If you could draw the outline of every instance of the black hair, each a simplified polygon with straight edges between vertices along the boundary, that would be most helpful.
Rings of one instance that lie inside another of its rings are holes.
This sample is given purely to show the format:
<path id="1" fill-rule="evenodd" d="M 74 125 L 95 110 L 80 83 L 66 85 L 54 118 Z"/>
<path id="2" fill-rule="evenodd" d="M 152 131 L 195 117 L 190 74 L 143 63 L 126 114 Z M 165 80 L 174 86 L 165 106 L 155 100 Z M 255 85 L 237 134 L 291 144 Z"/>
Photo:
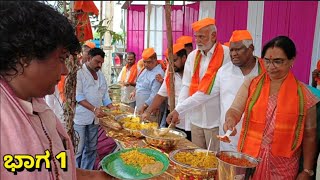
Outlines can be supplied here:
<path id="1" fill-rule="evenodd" d="M 178 57 L 179 57 L 183 58 L 181 57 L 185 56 L 187 57 L 187 53 L 186 49 L 182 49 L 176 53 Z"/>
<path id="2" fill-rule="evenodd" d="M 285 36 L 279 36 L 274 38 L 265 44 L 262 51 L 262 59 L 265 55 L 267 50 L 272 47 L 277 47 L 282 49 L 286 55 L 289 60 L 294 58 L 295 56 L 296 58 L 296 48 L 294 43 L 289 37 Z"/>
<path id="3" fill-rule="evenodd" d="M 192 43 L 188 43 L 183 46 L 185 47 L 189 47 L 193 48 L 193 47 Z"/>
<path id="4" fill-rule="evenodd" d="M 18 72 L 17 65 L 20 64 L 23 72 L 23 64 L 29 64 L 34 59 L 41 60 L 45 60 L 50 53 L 61 47 L 67 49 L 71 54 L 75 54 L 76 52 L 80 52 L 81 48 L 80 44 L 75 34 L 74 29 L 67 18 L 50 6 L 40 2 L 32 1 L 1 1 L 0 4 L 0 69 L 0 75 L 17 75 Z M 9 73 L 7 72 L 13 69 L 13 73 Z"/>
<path id="5" fill-rule="evenodd" d="M 103 58 L 105 57 L 105 54 L 103 50 L 99 48 L 93 48 L 89 50 L 88 55 L 92 57 L 99 55 Z"/>
<path id="6" fill-rule="evenodd" d="M 135 60 L 136 58 L 136 54 L 133 52 L 128 52 L 127 55 L 133 55 L 134 57 Z"/>

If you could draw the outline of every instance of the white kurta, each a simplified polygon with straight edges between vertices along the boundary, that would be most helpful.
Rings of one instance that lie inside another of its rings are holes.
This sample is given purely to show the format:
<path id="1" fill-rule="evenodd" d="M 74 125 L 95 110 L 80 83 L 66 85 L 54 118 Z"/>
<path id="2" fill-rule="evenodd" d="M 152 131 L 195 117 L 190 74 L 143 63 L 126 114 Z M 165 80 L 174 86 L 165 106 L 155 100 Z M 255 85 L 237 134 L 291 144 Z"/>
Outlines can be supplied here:
<path id="1" fill-rule="evenodd" d="M 222 135 L 224 134 L 223 127 L 225 120 L 225 115 L 227 111 L 230 107 L 239 89 L 245 80 L 249 78 L 254 77 L 258 75 L 258 61 L 256 61 L 256 64 L 249 74 L 248 73 L 245 77 L 239 67 L 235 66 L 232 62 L 227 63 L 218 70 L 216 77 L 215 83 L 210 95 L 207 95 L 201 92 L 194 93 L 194 98 L 188 100 L 188 103 L 192 105 L 180 112 L 183 116 L 189 109 L 192 109 L 199 105 L 216 97 L 220 97 L 220 111 L 221 111 L 219 127 L 219 134 Z M 242 124 L 242 118 L 241 121 L 237 124 L 236 128 L 238 133 L 234 136 L 230 136 L 231 143 L 220 142 L 220 151 L 237 151 L 237 146 L 241 130 Z"/>
<path id="2" fill-rule="evenodd" d="M 220 96 L 215 96 L 217 97 L 212 98 L 199 106 L 193 108 L 188 111 L 185 115 L 186 120 L 199 127 L 204 128 L 214 128 L 219 126 L 220 118 Z M 182 82 L 182 88 L 180 93 L 177 107 L 175 109 L 179 114 L 185 110 L 183 109 L 190 109 L 187 107 L 192 106 L 192 101 L 197 101 L 198 97 L 194 97 L 195 94 L 189 97 L 189 88 L 191 83 L 194 67 L 194 63 L 197 49 L 189 53 L 187 60 L 185 64 L 184 72 Z M 210 50 L 207 54 L 207 56 L 202 53 L 202 59 L 200 65 L 200 75 L 201 80 L 203 78 L 207 69 L 213 53 L 216 46 L 216 43 Z M 224 54 L 223 65 L 230 61 L 229 48 L 223 45 Z M 191 103 L 186 100 L 192 99 Z"/>
<path id="3" fill-rule="evenodd" d="M 181 90 L 182 84 L 182 78 L 179 73 L 176 72 L 174 77 L 175 93 L 175 106 L 177 106 L 178 102 L 178 98 Z M 189 131 L 191 130 L 190 126 L 190 122 L 186 122 L 184 117 L 180 116 L 180 123 L 175 126 L 181 129 L 185 129 L 183 130 Z M 168 97 L 167 86 L 165 81 L 164 81 L 161 86 L 158 92 L 159 95 L 164 97 Z M 168 105 L 170 106 L 169 102 L 168 100 Z M 163 78 L 166 79 L 166 77 Z"/>
<path id="4" fill-rule="evenodd" d="M 122 86 L 121 89 L 121 102 L 129 104 L 130 103 L 131 103 L 135 101 L 135 97 L 134 96 L 131 100 L 130 98 L 130 94 L 135 90 L 135 87 L 133 86 Z M 128 80 L 130 76 L 131 72 L 131 67 L 128 71 L 128 68 L 126 72 L 125 82 L 128 82 Z M 126 69 L 126 66 L 124 66 L 121 71 L 118 77 L 118 82 L 121 82 L 121 79 L 124 69 Z"/>

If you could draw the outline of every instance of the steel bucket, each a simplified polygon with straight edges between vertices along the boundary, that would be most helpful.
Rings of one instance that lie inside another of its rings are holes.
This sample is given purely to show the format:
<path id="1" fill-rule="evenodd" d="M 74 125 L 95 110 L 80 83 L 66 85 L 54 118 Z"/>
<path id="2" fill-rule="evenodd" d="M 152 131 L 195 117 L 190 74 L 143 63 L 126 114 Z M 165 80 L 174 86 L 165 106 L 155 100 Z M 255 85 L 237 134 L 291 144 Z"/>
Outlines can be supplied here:
<path id="1" fill-rule="evenodd" d="M 255 172 L 256 166 L 257 166 L 259 162 L 258 159 L 255 158 L 245 154 L 237 152 L 225 151 L 221 151 L 216 154 L 219 163 L 218 168 L 218 174 L 219 180 L 251 180 L 254 172 Z M 221 153 L 228 154 L 226 155 L 237 157 L 235 158 L 240 158 L 245 159 L 249 161 L 254 164 L 254 166 L 248 167 L 234 165 L 223 161 L 219 158 Z"/>

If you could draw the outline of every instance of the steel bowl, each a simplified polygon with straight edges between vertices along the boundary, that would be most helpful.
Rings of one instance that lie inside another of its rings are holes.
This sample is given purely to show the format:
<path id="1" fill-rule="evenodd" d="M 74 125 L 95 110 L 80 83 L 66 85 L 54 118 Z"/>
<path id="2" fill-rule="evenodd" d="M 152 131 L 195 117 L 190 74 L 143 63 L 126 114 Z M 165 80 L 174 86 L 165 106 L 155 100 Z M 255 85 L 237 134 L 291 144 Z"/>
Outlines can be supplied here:
<path id="1" fill-rule="evenodd" d="M 217 174 L 217 168 L 204 168 L 194 167 L 190 165 L 180 162 L 175 159 L 175 155 L 180 152 L 193 152 L 200 151 L 204 152 L 208 151 L 206 149 L 196 148 L 189 148 L 185 149 L 180 149 L 170 152 L 169 157 L 170 161 L 174 163 L 175 167 L 183 174 L 190 177 L 191 180 L 191 178 L 196 179 L 215 179 Z M 211 153 L 216 154 L 215 152 L 211 151 L 208 152 Z"/>
<path id="2" fill-rule="evenodd" d="M 175 129 L 170 129 L 169 132 L 178 136 L 177 138 L 168 138 L 160 136 L 156 136 L 154 133 L 155 130 L 154 129 L 146 129 L 148 130 L 143 130 L 141 131 L 142 135 L 146 138 L 146 142 L 151 145 L 157 147 L 161 148 L 166 150 L 171 149 L 176 146 L 178 142 L 182 139 L 187 137 L 186 133 L 182 131 Z M 167 128 L 165 128 L 155 129 L 160 132 L 165 130 Z"/>
<path id="3" fill-rule="evenodd" d="M 217 152 L 217 156 L 219 163 L 218 171 L 219 179 L 224 179 L 228 180 L 239 179 L 248 180 L 252 179 L 252 177 L 259 162 L 259 160 L 255 158 L 245 154 L 238 152 L 226 151 L 222 151 L 218 153 Z M 221 153 L 225 154 L 229 156 L 232 156 L 236 158 L 246 159 L 247 160 L 251 163 L 254 165 L 250 167 L 242 166 L 238 166 L 224 161 L 219 158 L 221 154 Z"/>
<path id="4" fill-rule="evenodd" d="M 137 130 L 131 129 L 124 127 L 122 128 L 129 132 L 129 135 L 132 136 L 139 138 L 144 136 L 142 134 L 141 131 L 142 130 Z M 128 117 L 130 118 L 135 116 L 133 114 L 128 114 L 126 115 L 120 115 L 115 117 L 116 122 L 117 121 L 120 121 L 125 118 L 129 118 Z M 141 117 L 140 115 L 136 115 L 136 117 L 139 117 L 140 119 L 140 123 L 149 123 L 149 121 L 147 121 L 141 122 Z M 123 127 L 123 125 L 121 122 L 120 125 L 121 123 Z"/>

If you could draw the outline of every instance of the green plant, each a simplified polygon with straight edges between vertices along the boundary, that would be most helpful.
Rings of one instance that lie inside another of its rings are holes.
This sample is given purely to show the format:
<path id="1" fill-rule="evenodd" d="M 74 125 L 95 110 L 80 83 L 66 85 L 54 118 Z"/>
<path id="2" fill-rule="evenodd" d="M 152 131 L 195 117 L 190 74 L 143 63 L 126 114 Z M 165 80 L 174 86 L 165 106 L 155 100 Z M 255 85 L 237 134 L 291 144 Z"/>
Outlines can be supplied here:
<path id="1" fill-rule="evenodd" d="M 117 42 L 125 43 L 124 42 L 124 36 L 121 34 L 115 32 L 111 30 L 110 31 L 110 26 L 112 19 L 112 18 L 110 19 L 104 19 L 100 20 L 98 25 L 97 26 L 97 31 L 96 31 L 100 36 L 101 38 L 106 32 L 110 33 L 111 37 L 112 37 L 111 44 L 112 45 Z M 103 25 L 104 21 L 106 21 L 105 25 Z"/>

